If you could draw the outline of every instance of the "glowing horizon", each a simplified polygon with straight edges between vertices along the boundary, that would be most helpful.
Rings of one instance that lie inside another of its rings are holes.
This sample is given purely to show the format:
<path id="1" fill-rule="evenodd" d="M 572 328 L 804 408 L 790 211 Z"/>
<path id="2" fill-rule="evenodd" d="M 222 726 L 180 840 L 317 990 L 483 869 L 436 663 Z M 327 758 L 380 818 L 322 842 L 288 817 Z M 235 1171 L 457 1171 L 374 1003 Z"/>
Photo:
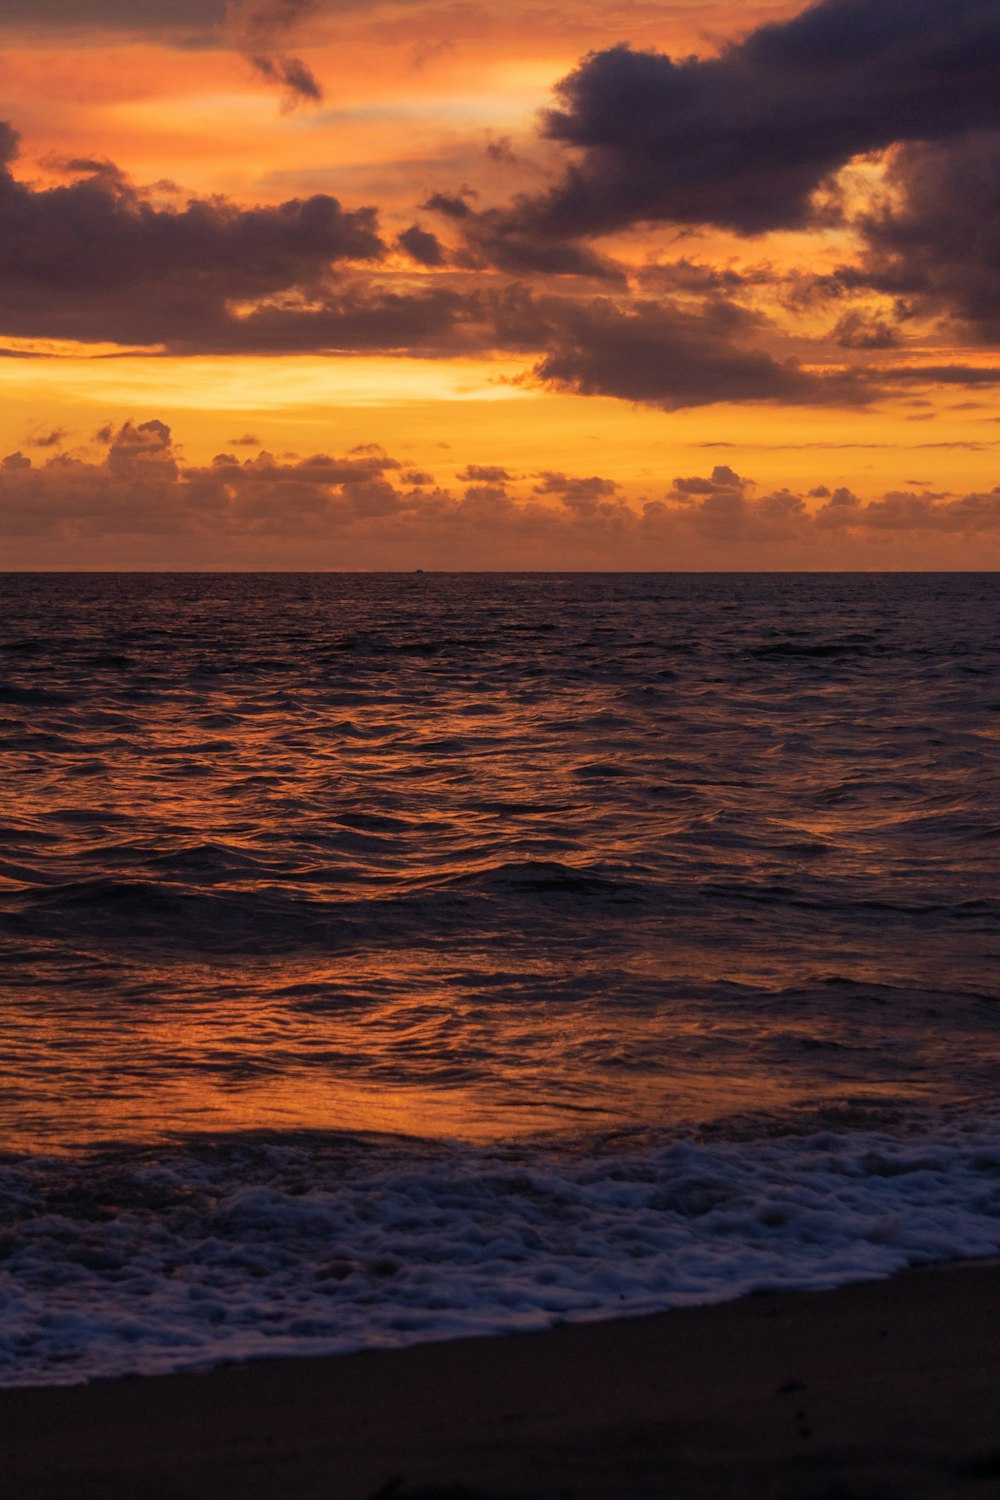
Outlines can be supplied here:
<path id="1" fill-rule="evenodd" d="M 328 4 L 176 6 L 167 21 L 145 0 L 7 6 L 0 28 L 9 127 L 0 139 L 7 166 L 0 198 L 7 290 L 0 300 L 0 457 L 0 522 L 5 568 L 196 566 L 207 548 L 215 566 L 292 565 L 426 566 L 435 547 L 462 566 L 712 567 L 1000 567 L 997 271 L 993 253 L 1000 112 L 985 84 L 997 70 L 989 49 L 962 40 L 998 22 L 985 0 L 878 21 L 877 0 L 554 7 L 541 18 L 527 5 L 450 10 L 427 1 L 361 4 L 338 14 Z M 310 527 L 294 505 L 270 518 L 267 543 L 231 510 L 181 527 L 175 491 L 135 469 L 133 530 L 111 496 L 135 455 L 116 433 L 165 425 L 177 486 L 246 437 L 285 464 L 375 444 L 394 458 L 382 507 L 345 534 L 336 487 L 317 494 Z M 393 476 L 405 469 L 428 475 L 419 505 Z M 873 30 L 864 58 L 839 42 L 862 22 Z M 461 546 L 444 526 L 461 513 Z"/>

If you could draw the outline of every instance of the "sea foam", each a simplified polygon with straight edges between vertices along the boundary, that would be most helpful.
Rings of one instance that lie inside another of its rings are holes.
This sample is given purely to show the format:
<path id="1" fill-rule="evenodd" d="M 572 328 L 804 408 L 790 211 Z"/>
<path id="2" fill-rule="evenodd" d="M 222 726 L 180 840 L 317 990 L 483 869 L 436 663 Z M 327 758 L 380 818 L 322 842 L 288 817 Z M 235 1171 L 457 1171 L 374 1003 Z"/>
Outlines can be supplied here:
<path id="1" fill-rule="evenodd" d="M 95 1153 L 87 1161 L 50 1158 L 7 1160 L 0 1189 L 9 1208 L 0 1264 L 0 1384 L 70 1383 L 102 1376 L 169 1371 L 270 1355 L 329 1353 L 545 1327 L 563 1320 L 594 1320 L 724 1300 L 764 1289 L 821 1289 L 952 1258 L 988 1256 L 1000 1249 L 1000 1112 L 974 1115 L 927 1116 L 905 1128 L 836 1130 L 725 1140 L 606 1139 L 571 1148 L 540 1145 L 491 1151 L 389 1138 L 326 1137 L 198 1143 L 187 1148 Z"/>

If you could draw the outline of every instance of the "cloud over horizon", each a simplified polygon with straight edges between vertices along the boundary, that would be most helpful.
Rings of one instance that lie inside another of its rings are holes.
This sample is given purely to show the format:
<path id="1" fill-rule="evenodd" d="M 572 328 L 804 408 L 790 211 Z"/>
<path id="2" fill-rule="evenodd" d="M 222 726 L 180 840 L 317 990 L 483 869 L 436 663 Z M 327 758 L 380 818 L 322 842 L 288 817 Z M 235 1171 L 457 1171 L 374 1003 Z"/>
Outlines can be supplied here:
<path id="1" fill-rule="evenodd" d="M 509 566 L 520 555 L 526 565 L 656 569 L 720 564 L 750 546 L 754 566 L 826 566 L 833 559 L 863 564 L 869 537 L 898 546 L 907 536 L 977 539 L 1000 555 L 1000 487 L 953 496 L 899 489 L 869 500 L 818 483 L 805 494 L 785 489 L 758 494 L 755 483 L 724 464 L 709 473 L 662 480 L 657 493 L 630 501 L 609 476 L 541 472 L 515 475 L 500 465 L 466 465 L 450 487 L 371 446 L 340 456 L 324 453 L 280 460 L 264 451 L 243 460 L 223 451 L 208 465 L 187 465 L 167 424 L 155 418 L 102 432 L 105 452 L 97 461 L 61 454 L 36 462 L 16 452 L 0 461 L 0 532 L 23 566 L 30 566 L 34 547 L 65 549 L 77 566 L 98 567 L 107 550 L 130 557 L 132 566 L 169 565 L 178 549 L 217 566 L 261 565 L 263 559 L 294 567 L 365 566 L 373 555 L 393 559 L 417 554 L 431 567 Z"/>

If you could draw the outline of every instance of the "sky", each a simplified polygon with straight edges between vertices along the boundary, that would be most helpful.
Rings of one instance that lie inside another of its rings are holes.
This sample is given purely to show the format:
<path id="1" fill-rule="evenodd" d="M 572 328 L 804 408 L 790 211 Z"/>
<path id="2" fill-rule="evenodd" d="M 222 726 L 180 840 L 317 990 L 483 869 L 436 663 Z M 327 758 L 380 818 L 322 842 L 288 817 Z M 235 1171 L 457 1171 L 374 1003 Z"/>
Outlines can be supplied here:
<path id="1" fill-rule="evenodd" d="M 2 0 L 0 41 L 0 569 L 996 569 L 1000 561 L 1000 0 L 672 0 Z"/>

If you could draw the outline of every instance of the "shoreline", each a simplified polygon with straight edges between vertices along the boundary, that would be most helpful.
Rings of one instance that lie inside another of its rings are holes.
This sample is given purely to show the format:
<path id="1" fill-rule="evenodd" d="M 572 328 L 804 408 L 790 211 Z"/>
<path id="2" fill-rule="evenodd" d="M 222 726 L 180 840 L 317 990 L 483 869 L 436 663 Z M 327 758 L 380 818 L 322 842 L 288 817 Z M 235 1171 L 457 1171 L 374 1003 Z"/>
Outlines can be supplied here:
<path id="1" fill-rule="evenodd" d="M 247 1500 L 627 1500 L 658 1496 L 668 1500 L 895 1500 L 996 1494 L 1000 1478 L 1000 1258 L 937 1265 L 820 1292 L 773 1292 L 633 1318 L 559 1325 L 546 1331 L 461 1339 L 341 1355 L 268 1358 L 196 1372 L 99 1380 L 85 1385 L 0 1389 L 0 1472 L 17 1500 L 206 1500 L 231 1493 Z"/>

